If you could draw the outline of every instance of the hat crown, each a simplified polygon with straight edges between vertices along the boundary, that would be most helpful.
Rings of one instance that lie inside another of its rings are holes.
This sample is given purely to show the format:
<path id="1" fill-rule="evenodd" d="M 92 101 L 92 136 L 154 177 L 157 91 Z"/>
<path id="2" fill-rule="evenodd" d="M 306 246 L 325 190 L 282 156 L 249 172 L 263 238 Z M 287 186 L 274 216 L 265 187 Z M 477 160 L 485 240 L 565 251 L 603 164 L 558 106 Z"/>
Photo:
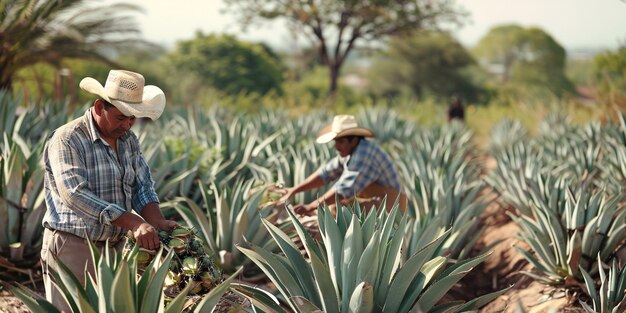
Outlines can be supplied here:
<path id="1" fill-rule="evenodd" d="M 373 132 L 367 128 L 359 127 L 355 117 L 352 115 L 337 115 L 333 118 L 333 122 L 325 127 L 320 131 L 316 140 L 317 143 L 326 143 L 334 139 L 345 136 L 375 137 Z"/>
<path id="2" fill-rule="evenodd" d="M 334 117 L 331 130 L 336 133 L 339 133 L 343 131 L 349 129 L 355 128 L 359 127 L 354 116 L 352 115 L 338 115 Z"/>
<path id="3" fill-rule="evenodd" d="M 110 99 L 112 99 L 132 103 L 142 103 L 143 92 L 145 80 L 142 74 L 123 70 L 111 70 L 107 78 L 104 88 L 107 95 Z"/>

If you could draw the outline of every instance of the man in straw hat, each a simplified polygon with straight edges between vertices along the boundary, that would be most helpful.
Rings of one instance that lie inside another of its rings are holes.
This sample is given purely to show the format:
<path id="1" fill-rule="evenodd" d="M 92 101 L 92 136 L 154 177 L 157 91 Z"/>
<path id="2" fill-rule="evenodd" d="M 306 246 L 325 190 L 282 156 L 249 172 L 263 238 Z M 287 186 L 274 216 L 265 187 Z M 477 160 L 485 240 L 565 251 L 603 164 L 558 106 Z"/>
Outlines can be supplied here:
<path id="1" fill-rule="evenodd" d="M 375 136 L 373 132 L 366 128 L 359 127 L 354 116 L 350 115 L 339 115 L 334 117 L 333 122 L 321 130 L 315 142 L 322 144 L 333 140 L 338 155 L 298 185 L 292 188 L 288 188 L 281 201 L 285 201 L 297 193 L 321 187 L 331 182 L 335 181 L 334 185 L 322 196 L 308 204 L 300 204 L 293 207 L 297 213 L 309 215 L 320 205 L 327 204 L 333 213 L 336 214 L 334 205 L 337 197 L 343 204 L 352 204 L 355 199 L 364 205 L 363 209 L 368 210 L 373 206 L 380 207 L 382 199 L 387 196 L 386 209 L 390 210 L 395 201 L 399 201 L 400 208 L 404 210 L 406 206 L 406 198 L 402 192 L 398 175 L 388 154 L 378 145 L 371 141 L 366 139 Z"/>
<path id="2" fill-rule="evenodd" d="M 60 291 L 52 285 L 48 269 L 58 267 L 57 259 L 70 269 L 84 286 L 86 270 L 93 275 L 94 269 L 87 240 L 93 241 L 98 249 L 103 250 L 106 244 L 120 252 L 124 245 L 125 234 L 130 230 L 140 247 L 153 250 L 159 247 L 158 230 L 176 228 L 176 222 L 165 219 L 160 211 L 159 202 L 149 168 L 141 152 L 138 138 L 130 129 L 138 118 L 158 119 L 163 111 L 166 100 L 163 91 L 155 86 L 144 86 L 144 78 L 141 74 L 120 70 L 111 70 L 104 86 L 89 76 L 80 82 L 81 89 L 99 96 L 83 116 L 68 123 L 55 130 L 48 138 L 43 154 L 45 169 L 44 185 L 47 210 L 43 220 L 44 234 L 41 255 L 45 286 L 46 298 L 61 310 L 72 312 Z"/>

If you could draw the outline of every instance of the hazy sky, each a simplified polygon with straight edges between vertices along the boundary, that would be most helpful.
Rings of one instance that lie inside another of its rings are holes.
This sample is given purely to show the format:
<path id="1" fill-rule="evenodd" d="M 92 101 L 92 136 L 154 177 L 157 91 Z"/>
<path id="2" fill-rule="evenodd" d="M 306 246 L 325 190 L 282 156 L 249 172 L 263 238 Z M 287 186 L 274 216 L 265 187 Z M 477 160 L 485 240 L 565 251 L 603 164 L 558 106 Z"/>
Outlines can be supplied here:
<path id="1" fill-rule="evenodd" d="M 563 46 L 568 49 L 591 48 L 614 49 L 621 44 L 626 44 L 626 0 L 456 0 L 458 4 L 471 13 L 469 22 L 454 33 L 465 46 L 471 47 L 493 26 L 505 23 L 515 23 L 525 27 L 538 26 L 550 34 Z M 144 7 L 145 13 L 136 17 L 140 23 L 143 34 L 146 39 L 169 46 L 173 45 L 176 40 L 192 38 L 196 30 L 201 30 L 206 33 L 214 32 L 235 34 L 240 39 L 265 42 L 273 46 L 291 47 L 296 44 L 292 37 L 283 25 L 269 23 L 243 33 L 234 18 L 224 13 L 225 6 L 221 0 L 136 0 L 131 2 Z"/>

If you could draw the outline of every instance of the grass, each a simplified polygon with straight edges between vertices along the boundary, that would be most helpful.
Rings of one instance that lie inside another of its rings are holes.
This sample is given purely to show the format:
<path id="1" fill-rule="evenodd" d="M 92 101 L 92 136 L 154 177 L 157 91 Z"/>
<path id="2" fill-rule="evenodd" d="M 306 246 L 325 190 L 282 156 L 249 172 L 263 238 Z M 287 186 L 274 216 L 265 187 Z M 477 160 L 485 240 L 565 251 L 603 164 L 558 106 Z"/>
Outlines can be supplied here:
<path id="1" fill-rule="evenodd" d="M 539 123 L 551 113 L 559 113 L 566 114 L 575 125 L 581 125 L 593 121 L 602 121 L 606 120 L 606 106 L 598 104 L 587 104 L 575 101 L 567 101 L 565 102 L 555 102 L 543 104 L 536 103 L 532 104 L 524 103 L 520 102 L 515 105 L 506 105 L 494 104 L 486 106 L 468 106 L 466 112 L 466 120 L 468 127 L 474 131 L 474 140 L 479 147 L 485 148 L 489 145 L 490 133 L 492 129 L 497 123 L 506 118 L 520 121 L 528 130 L 530 135 L 536 135 Z"/>

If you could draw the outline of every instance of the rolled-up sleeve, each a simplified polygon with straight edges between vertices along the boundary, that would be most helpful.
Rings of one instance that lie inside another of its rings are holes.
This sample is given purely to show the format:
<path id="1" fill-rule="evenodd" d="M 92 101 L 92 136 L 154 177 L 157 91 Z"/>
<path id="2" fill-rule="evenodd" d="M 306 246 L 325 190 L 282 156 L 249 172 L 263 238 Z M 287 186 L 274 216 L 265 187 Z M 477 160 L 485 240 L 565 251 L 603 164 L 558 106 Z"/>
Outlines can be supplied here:
<path id="1" fill-rule="evenodd" d="M 159 203 L 159 199 L 154 188 L 154 181 L 152 178 L 149 167 L 142 153 L 139 152 L 134 165 L 136 172 L 136 187 L 137 189 L 133 196 L 132 203 L 133 209 L 140 214 L 145 206 L 150 203 Z"/>
<path id="2" fill-rule="evenodd" d="M 97 220 L 102 224 L 107 225 L 111 225 L 111 221 L 115 220 L 125 212 L 123 208 L 115 204 L 103 200 L 94 194 L 90 187 L 87 178 L 86 167 L 84 163 L 84 155 L 79 145 L 72 145 L 71 142 L 59 139 L 52 139 L 48 148 L 49 154 L 49 162 L 54 166 L 50 166 L 60 196 L 65 204 L 77 215 L 83 219 L 92 220 Z"/>
<path id="3" fill-rule="evenodd" d="M 356 184 L 360 175 L 360 171 L 355 171 L 345 170 L 341 176 L 334 186 L 336 193 L 345 198 L 351 197 L 355 195 L 358 189 L 355 189 L 357 185 Z"/>
<path id="4" fill-rule="evenodd" d="M 338 155 L 324 165 L 318 170 L 320 177 L 324 183 L 328 183 L 336 180 L 342 175 L 343 171 L 343 165 Z"/>
<path id="5" fill-rule="evenodd" d="M 344 168 L 341 176 L 335 184 L 334 188 L 338 194 L 345 198 L 353 197 L 375 181 L 378 176 L 381 169 L 377 167 L 376 156 L 371 149 L 360 149 L 353 153 Z"/>

